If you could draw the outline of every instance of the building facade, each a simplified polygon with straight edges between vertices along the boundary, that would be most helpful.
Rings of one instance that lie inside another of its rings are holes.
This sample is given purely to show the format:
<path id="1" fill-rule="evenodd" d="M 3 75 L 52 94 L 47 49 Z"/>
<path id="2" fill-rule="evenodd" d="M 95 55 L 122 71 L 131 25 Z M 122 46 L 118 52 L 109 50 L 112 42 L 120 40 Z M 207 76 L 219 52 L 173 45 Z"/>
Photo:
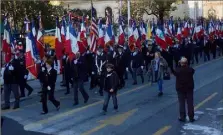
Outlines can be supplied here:
<path id="1" fill-rule="evenodd" d="M 223 0 L 221 1 L 195 1 L 187 1 L 185 0 L 183 4 L 177 5 L 177 10 L 171 12 L 169 16 L 173 16 L 175 18 L 181 18 L 188 17 L 194 19 L 201 16 L 207 18 L 210 16 L 215 16 L 215 18 L 220 19 L 222 19 L 223 17 Z M 108 6 L 109 7 L 112 9 L 112 14 L 114 22 L 118 22 L 119 10 L 119 2 L 118 2 L 115 0 L 93 0 L 93 5 L 97 12 L 98 17 L 105 17 L 105 10 Z M 63 6 L 66 8 L 72 9 L 76 8 L 83 9 L 90 9 L 91 7 L 91 1 L 89 0 L 75 0 L 71 1 L 66 1 L 62 2 Z M 152 15 L 149 16 L 145 14 L 143 16 L 144 21 L 145 20 L 152 20 L 152 18 L 156 18 L 156 17 Z"/>

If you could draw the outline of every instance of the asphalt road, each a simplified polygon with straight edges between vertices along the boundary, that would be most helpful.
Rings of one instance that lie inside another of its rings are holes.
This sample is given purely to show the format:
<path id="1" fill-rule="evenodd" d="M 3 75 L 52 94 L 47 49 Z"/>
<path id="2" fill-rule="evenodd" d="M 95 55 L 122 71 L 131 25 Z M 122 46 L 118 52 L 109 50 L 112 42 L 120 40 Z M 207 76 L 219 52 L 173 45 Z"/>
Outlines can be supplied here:
<path id="1" fill-rule="evenodd" d="M 103 103 L 103 98 L 94 93 L 96 90 L 89 91 L 88 83 L 86 83 L 85 87 L 91 98 L 87 104 L 84 104 L 82 96 L 80 96 L 79 106 L 72 106 L 73 102 L 73 92 L 69 95 L 64 95 L 65 90 L 58 90 L 55 97 L 61 101 L 61 109 L 57 112 L 52 104 L 48 102 L 49 112 L 47 115 L 40 115 L 41 109 L 40 98 L 34 94 L 30 97 L 24 99 L 21 103 L 21 109 L 4 111 L 1 113 L 5 118 L 2 130 L 2 135 L 42 135 L 46 134 L 57 135 L 134 135 L 182 135 L 191 135 L 195 134 L 204 135 L 219 135 L 223 134 L 222 117 L 223 119 L 223 97 L 223 58 L 219 58 L 195 67 L 196 72 L 194 77 L 195 79 L 195 93 L 194 97 L 195 107 L 195 117 L 197 121 L 193 123 L 181 123 L 177 121 L 178 115 L 178 108 L 177 97 L 175 89 L 175 78 L 173 77 L 168 81 L 164 81 L 164 93 L 163 97 L 157 97 L 157 83 L 150 86 L 146 83 L 135 86 L 131 85 L 132 81 L 130 78 L 127 82 L 127 85 L 124 89 L 120 90 L 118 96 L 119 112 L 113 112 L 113 108 L 112 101 L 110 102 L 107 115 L 103 115 L 100 113 Z M 38 82 L 36 81 L 31 82 L 38 87 Z M 61 89 L 58 82 L 57 89 Z"/>

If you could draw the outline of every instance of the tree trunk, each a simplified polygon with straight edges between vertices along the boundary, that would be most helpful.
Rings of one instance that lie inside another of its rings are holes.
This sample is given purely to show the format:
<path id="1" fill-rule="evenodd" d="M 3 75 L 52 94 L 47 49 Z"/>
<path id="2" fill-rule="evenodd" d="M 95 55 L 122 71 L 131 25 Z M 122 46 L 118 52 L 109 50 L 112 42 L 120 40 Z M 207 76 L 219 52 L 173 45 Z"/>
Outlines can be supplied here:
<path id="1" fill-rule="evenodd" d="M 161 10 L 159 12 L 159 20 L 161 25 L 163 26 L 164 22 L 163 17 L 164 19 L 164 12 L 165 11 Z"/>

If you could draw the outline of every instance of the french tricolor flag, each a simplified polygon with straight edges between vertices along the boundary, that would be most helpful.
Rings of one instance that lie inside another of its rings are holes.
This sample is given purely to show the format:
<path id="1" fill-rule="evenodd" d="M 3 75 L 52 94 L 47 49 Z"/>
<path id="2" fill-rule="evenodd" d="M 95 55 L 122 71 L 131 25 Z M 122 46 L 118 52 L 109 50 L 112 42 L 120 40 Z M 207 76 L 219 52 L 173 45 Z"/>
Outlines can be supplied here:
<path id="1" fill-rule="evenodd" d="M 62 43 L 65 43 L 66 35 L 66 25 L 65 16 L 63 16 L 62 19 L 61 31 L 61 35 Z"/>
<path id="2" fill-rule="evenodd" d="M 71 49 L 70 56 L 71 56 L 70 59 L 71 60 L 79 50 L 79 48 L 77 42 L 77 34 L 75 30 L 75 29 L 72 24 L 69 25 L 69 29 L 68 38 L 69 36 L 68 40 L 70 40 L 70 49 L 71 47 L 70 51 Z"/>
<path id="3" fill-rule="evenodd" d="M 61 35 L 60 31 L 61 33 L 60 28 L 59 19 L 57 16 L 56 20 L 56 24 L 55 37 L 55 50 L 57 59 L 61 59 L 63 55 L 63 48 Z"/>
<path id="4" fill-rule="evenodd" d="M 104 30 L 102 24 L 101 19 L 99 19 L 98 24 L 98 28 L 99 36 L 98 40 L 97 45 L 103 47 L 104 49 L 105 45 L 104 34 Z"/>
<path id="5" fill-rule="evenodd" d="M 162 30 L 161 26 L 158 26 L 156 30 L 156 34 L 155 38 L 156 42 L 162 49 L 166 50 L 168 46 L 167 45 L 167 44 L 165 40 L 164 34 Z"/>
<path id="6" fill-rule="evenodd" d="M 45 54 L 43 40 L 43 27 L 42 22 L 40 14 L 38 18 L 39 23 L 39 27 L 36 40 L 37 40 L 36 44 L 37 42 L 37 48 L 39 52 L 40 58 L 42 59 L 43 58 Z"/>
<path id="7" fill-rule="evenodd" d="M 119 33 L 118 40 L 118 44 L 124 46 L 125 40 L 125 34 L 123 30 L 123 23 L 121 17 L 119 19 Z"/>
<path id="8" fill-rule="evenodd" d="M 128 36 L 129 43 L 129 47 L 131 51 L 133 51 L 135 47 L 135 41 L 136 43 L 134 36 L 133 25 L 133 21 L 131 18 L 129 21 L 128 35 L 129 37 Z"/>
<path id="9" fill-rule="evenodd" d="M 84 21 L 84 17 L 82 17 L 81 29 L 80 34 L 80 39 L 82 43 L 82 44 L 86 49 L 88 46 L 88 44 L 86 36 L 86 29 Z"/>
<path id="10" fill-rule="evenodd" d="M 188 37 L 190 32 L 188 23 L 187 20 L 184 24 L 184 26 L 182 30 L 182 33 L 185 39 L 186 38 Z"/>
<path id="11" fill-rule="evenodd" d="M 141 48 L 141 43 L 139 31 L 136 25 L 136 23 L 134 20 L 133 25 L 133 33 L 135 41 L 135 43 L 136 47 Z"/>
<path id="12" fill-rule="evenodd" d="M 176 36 L 179 41 L 181 42 L 182 38 L 182 30 L 181 23 L 179 23 L 177 28 L 177 32 Z"/>
<path id="13" fill-rule="evenodd" d="M 5 54 L 4 58 L 5 56 L 5 61 L 6 63 L 10 62 L 12 53 L 11 50 L 11 44 L 10 46 L 11 42 L 10 37 L 11 36 L 9 23 L 8 22 L 7 18 L 5 18 L 4 23 L 4 28 L 3 43 L 2 50 Z"/>
<path id="14" fill-rule="evenodd" d="M 26 36 L 26 51 L 25 55 L 26 61 L 26 67 L 27 69 L 31 74 L 34 78 L 37 78 L 37 70 L 35 62 L 37 59 L 34 54 L 35 54 L 35 49 L 34 51 L 33 46 L 35 46 L 35 40 L 33 36 L 31 31 L 26 31 L 28 32 Z M 29 23 L 25 24 L 28 25 L 29 25 Z"/>
<path id="15" fill-rule="evenodd" d="M 146 39 L 146 35 L 147 31 L 146 28 L 146 24 L 142 21 L 141 20 L 140 29 L 141 33 L 141 37 L 142 39 L 140 40 L 145 41 Z"/>
<path id="16" fill-rule="evenodd" d="M 106 26 L 107 24 L 106 28 L 105 37 L 105 44 L 112 45 L 113 39 L 113 32 L 111 22 L 110 24 L 109 19 L 107 16 Z"/>

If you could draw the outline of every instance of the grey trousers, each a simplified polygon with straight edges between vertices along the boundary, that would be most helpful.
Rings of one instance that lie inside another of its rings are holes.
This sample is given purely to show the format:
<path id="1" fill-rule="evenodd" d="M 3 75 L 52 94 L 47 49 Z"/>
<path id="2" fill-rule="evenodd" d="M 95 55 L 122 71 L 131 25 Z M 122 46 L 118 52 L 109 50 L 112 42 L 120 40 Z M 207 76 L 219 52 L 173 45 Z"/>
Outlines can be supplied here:
<path id="1" fill-rule="evenodd" d="M 19 107 L 19 97 L 20 99 L 19 95 L 20 97 L 19 92 L 19 88 L 18 84 L 4 84 L 4 93 L 5 107 L 10 107 L 10 100 L 11 90 L 13 92 L 15 100 L 14 105 L 14 107 Z"/>

